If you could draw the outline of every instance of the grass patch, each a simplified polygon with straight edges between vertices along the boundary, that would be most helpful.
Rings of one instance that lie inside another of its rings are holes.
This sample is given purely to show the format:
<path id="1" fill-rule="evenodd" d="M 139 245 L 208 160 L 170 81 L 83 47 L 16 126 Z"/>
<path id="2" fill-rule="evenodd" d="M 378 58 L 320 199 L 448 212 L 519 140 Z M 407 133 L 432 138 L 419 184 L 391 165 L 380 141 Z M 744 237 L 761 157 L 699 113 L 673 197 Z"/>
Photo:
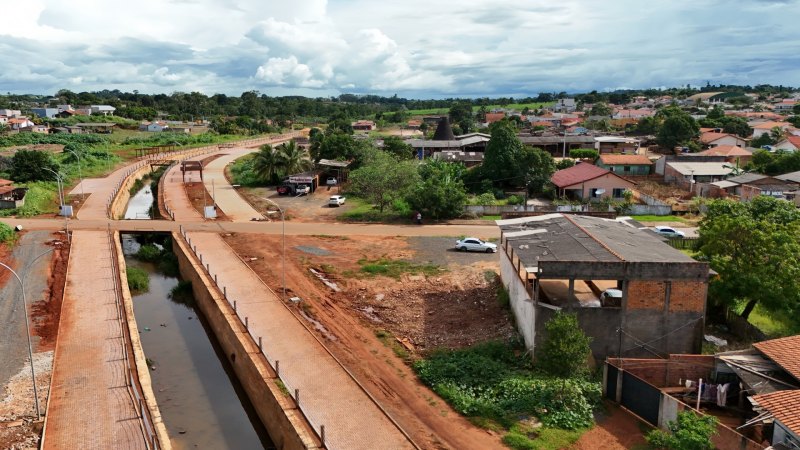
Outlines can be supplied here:
<path id="1" fill-rule="evenodd" d="M 480 217 L 483 220 L 501 220 L 501 216 L 499 215 L 484 215 Z"/>
<path id="2" fill-rule="evenodd" d="M 488 342 L 465 349 L 436 351 L 426 359 L 415 362 L 413 366 L 419 377 L 456 410 L 477 424 L 483 424 L 508 430 L 509 440 L 506 444 L 515 448 L 565 448 L 560 443 L 568 441 L 574 442 L 581 433 L 593 425 L 593 410 L 601 404 L 601 390 L 600 383 L 582 378 L 561 379 L 543 375 L 535 369 L 523 346 L 518 342 Z M 533 430 L 526 425 L 531 417 L 537 417 L 545 427 L 540 430 Z"/>
<path id="3" fill-rule="evenodd" d="M 629 217 L 633 219 L 640 222 L 677 222 L 686 223 L 688 220 L 681 216 L 669 215 L 665 216 L 649 215 L 634 215 Z"/>
<path id="4" fill-rule="evenodd" d="M 417 264 L 406 261 L 382 258 L 377 260 L 372 260 L 362 259 L 357 262 L 361 266 L 360 273 L 370 276 L 376 276 L 380 275 L 398 279 L 404 274 L 422 274 L 429 276 L 439 273 L 444 269 L 434 264 Z"/>
<path id="5" fill-rule="evenodd" d="M 149 276 L 145 270 L 135 267 L 126 267 L 126 272 L 129 289 L 133 295 L 144 293 L 149 291 Z"/>
<path id="6" fill-rule="evenodd" d="M 58 212 L 57 190 L 55 182 L 46 182 L 41 181 L 37 182 L 32 182 L 19 185 L 29 189 L 25 197 L 25 204 L 19 208 L 0 210 L 0 216 L 9 216 L 30 217 L 50 213 L 54 214 Z"/>
<path id="7" fill-rule="evenodd" d="M 275 383 L 278 388 L 281 392 L 281 393 L 287 397 L 291 397 L 290 393 L 288 389 L 284 383 L 280 378 L 275 378 Z"/>
<path id="8" fill-rule="evenodd" d="M 766 310 L 758 303 L 749 316 L 748 321 L 765 333 L 768 337 L 773 338 L 783 337 L 800 334 L 800 321 L 796 320 L 793 316 L 786 314 L 772 314 Z"/>
<path id="9" fill-rule="evenodd" d="M 408 351 L 403 345 L 399 343 L 392 333 L 386 330 L 376 330 L 375 333 L 376 337 L 387 347 L 391 349 L 395 354 L 395 355 L 403 360 L 407 363 L 411 361 L 411 355 Z"/>

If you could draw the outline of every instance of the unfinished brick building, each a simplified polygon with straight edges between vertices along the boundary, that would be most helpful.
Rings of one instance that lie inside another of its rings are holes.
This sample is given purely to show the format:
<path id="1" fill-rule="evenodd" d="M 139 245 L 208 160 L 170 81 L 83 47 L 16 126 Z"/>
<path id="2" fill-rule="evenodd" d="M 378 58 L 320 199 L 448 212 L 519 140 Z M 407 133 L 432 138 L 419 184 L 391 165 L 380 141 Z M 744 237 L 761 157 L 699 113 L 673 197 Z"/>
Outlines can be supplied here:
<path id="1" fill-rule="evenodd" d="M 592 339 L 591 348 L 596 359 L 619 355 L 644 357 L 663 356 L 672 353 L 699 353 L 701 348 L 709 273 L 708 264 L 697 261 L 666 244 L 662 238 L 632 221 L 614 220 L 579 215 L 550 214 L 539 216 L 496 221 L 501 229 L 501 274 L 504 285 L 509 291 L 513 311 L 527 347 L 533 350 L 543 337 L 544 324 L 556 311 L 563 310 L 576 313 L 582 328 Z"/>

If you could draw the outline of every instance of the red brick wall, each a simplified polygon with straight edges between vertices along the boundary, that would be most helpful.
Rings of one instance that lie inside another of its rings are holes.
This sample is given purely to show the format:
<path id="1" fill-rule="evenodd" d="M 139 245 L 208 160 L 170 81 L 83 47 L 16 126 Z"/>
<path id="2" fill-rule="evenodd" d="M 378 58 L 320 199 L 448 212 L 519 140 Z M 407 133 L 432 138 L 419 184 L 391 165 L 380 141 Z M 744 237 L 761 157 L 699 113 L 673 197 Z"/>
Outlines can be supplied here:
<path id="1" fill-rule="evenodd" d="M 669 312 L 686 311 L 696 311 L 701 312 L 704 310 L 707 294 L 707 283 L 699 281 L 673 281 L 671 287 Z"/>
<path id="2" fill-rule="evenodd" d="M 627 301 L 627 309 L 663 309 L 666 295 L 666 286 L 664 282 L 654 281 L 638 281 L 634 280 L 628 282 Z"/>
<path id="3" fill-rule="evenodd" d="M 709 379 L 714 367 L 714 355 L 670 355 L 669 360 L 661 359 L 645 359 L 635 358 L 609 359 L 610 363 L 657 387 L 677 386 L 679 380 L 696 380 L 700 378 Z"/>

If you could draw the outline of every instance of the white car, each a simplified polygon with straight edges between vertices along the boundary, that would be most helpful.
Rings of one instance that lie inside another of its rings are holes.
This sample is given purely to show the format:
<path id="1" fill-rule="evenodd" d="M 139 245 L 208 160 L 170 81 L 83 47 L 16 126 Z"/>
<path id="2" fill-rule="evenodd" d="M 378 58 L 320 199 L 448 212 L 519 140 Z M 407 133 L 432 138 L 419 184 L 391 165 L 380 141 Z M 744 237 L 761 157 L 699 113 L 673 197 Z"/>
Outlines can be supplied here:
<path id="1" fill-rule="evenodd" d="M 310 193 L 310 186 L 306 185 L 298 185 L 295 189 L 296 196 L 297 195 L 306 195 Z"/>
<path id="2" fill-rule="evenodd" d="M 329 197 L 328 205 L 331 207 L 337 206 L 336 207 L 340 206 L 344 204 L 346 199 L 344 196 L 336 195 Z"/>
<path id="3" fill-rule="evenodd" d="M 492 253 L 497 251 L 497 245 L 493 243 L 486 242 L 474 237 L 470 237 L 460 240 L 456 241 L 455 249 L 459 251 L 477 251 L 481 252 Z"/>
<path id="4" fill-rule="evenodd" d="M 600 301 L 602 306 L 621 306 L 622 294 L 621 290 L 611 288 L 613 289 L 607 289 L 601 293 L 600 297 Z"/>
<path id="5" fill-rule="evenodd" d="M 684 238 L 686 234 L 673 228 L 666 226 L 655 226 L 655 232 L 660 235 L 671 238 Z"/>
<path id="6" fill-rule="evenodd" d="M 326 184 L 329 186 L 333 186 L 337 185 L 338 182 L 336 178 L 334 177 L 328 177 L 326 181 Z"/>

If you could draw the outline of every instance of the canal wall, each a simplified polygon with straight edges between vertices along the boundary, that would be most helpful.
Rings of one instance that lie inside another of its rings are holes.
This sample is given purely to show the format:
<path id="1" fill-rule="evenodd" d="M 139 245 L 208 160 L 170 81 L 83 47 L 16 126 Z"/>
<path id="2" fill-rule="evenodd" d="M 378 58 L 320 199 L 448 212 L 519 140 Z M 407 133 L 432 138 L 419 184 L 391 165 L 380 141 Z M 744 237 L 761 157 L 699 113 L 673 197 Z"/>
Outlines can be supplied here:
<path id="1" fill-rule="evenodd" d="M 149 369 L 141 342 L 135 317 L 132 298 L 128 285 L 125 259 L 120 240 L 119 232 L 114 232 L 113 237 L 115 257 L 119 268 L 120 288 L 128 330 L 134 331 L 129 333 L 131 349 L 138 379 L 145 402 L 157 437 L 160 450 L 172 450 L 171 442 L 154 394 Z"/>
<path id="2" fill-rule="evenodd" d="M 254 342 L 233 309 L 225 299 L 191 251 L 179 233 L 172 233 L 173 250 L 178 260 L 181 277 L 191 283 L 197 306 L 203 314 L 264 426 L 278 449 L 286 450 L 323 448 L 314 430 L 285 390 L 286 388 L 260 351 L 258 344 Z"/>
<path id="3" fill-rule="evenodd" d="M 111 201 L 109 208 L 109 217 L 113 219 L 120 219 L 124 217 L 130 197 L 130 190 L 136 181 L 137 180 L 142 178 L 152 170 L 149 164 L 143 164 L 135 169 L 121 181 L 116 194 Z"/>

